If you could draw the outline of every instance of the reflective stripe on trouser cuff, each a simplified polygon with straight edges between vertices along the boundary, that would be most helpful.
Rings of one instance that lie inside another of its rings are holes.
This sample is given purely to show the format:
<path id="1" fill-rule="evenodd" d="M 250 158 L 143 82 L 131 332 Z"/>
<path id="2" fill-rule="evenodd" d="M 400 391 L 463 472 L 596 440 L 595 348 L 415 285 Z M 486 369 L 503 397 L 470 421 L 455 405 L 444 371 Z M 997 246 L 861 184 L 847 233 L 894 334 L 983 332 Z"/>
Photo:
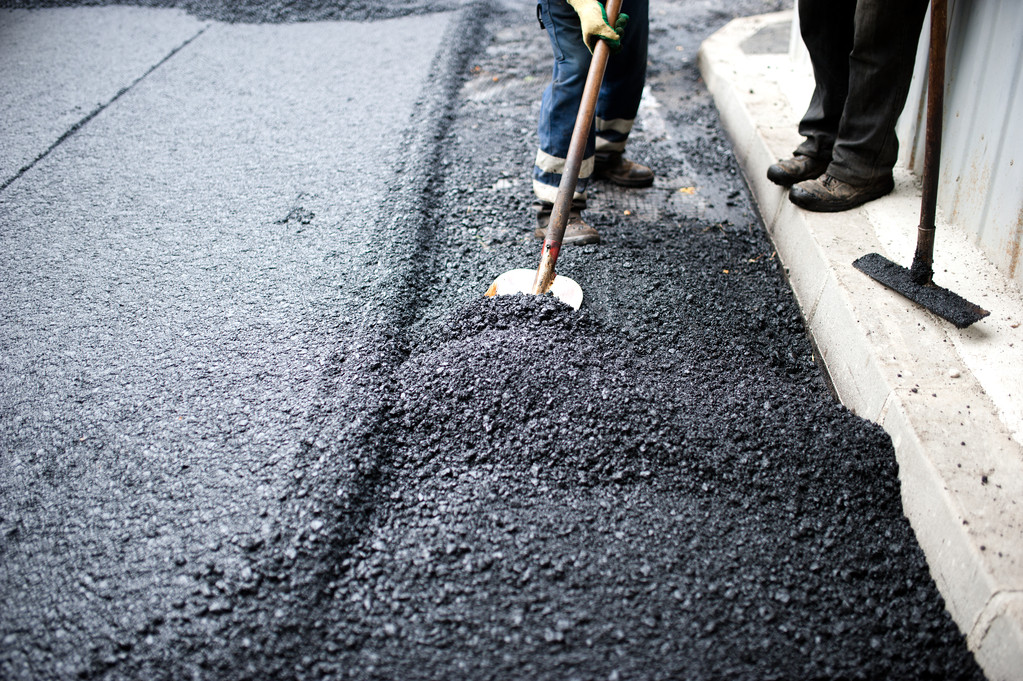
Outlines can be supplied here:
<path id="1" fill-rule="evenodd" d="M 556 200 L 558 192 L 558 187 L 546 184 L 534 179 L 533 186 L 534 193 L 539 200 L 543 202 L 553 204 Z M 574 200 L 586 200 L 586 193 L 575 191 L 573 197 Z"/>
<path id="2" fill-rule="evenodd" d="M 634 125 L 634 119 L 615 119 L 607 120 L 597 117 L 595 121 L 596 136 L 595 147 L 595 152 L 617 152 L 624 151 L 627 139 Z"/>
<path id="3" fill-rule="evenodd" d="M 542 150 L 538 150 L 535 162 L 536 167 L 540 169 L 543 173 L 563 174 L 566 163 L 566 159 L 556 157 L 547 153 Z M 579 178 L 587 178 L 592 175 L 594 168 L 594 156 L 583 160 L 580 167 Z"/>
<path id="4" fill-rule="evenodd" d="M 616 119 L 606 120 L 596 116 L 595 121 L 595 129 L 597 132 L 612 131 L 620 133 L 627 136 L 631 131 L 634 125 L 634 119 Z"/>

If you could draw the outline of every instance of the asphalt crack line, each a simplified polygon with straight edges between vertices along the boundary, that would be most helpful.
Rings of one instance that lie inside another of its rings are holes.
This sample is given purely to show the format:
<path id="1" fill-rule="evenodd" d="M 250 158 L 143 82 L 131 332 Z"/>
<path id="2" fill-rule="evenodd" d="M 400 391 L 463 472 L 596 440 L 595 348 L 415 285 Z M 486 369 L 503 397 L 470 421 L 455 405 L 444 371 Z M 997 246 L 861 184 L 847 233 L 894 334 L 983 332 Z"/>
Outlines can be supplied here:
<path id="1" fill-rule="evenodd" d="M 194 35 L 173 49 L 163 58 L 128 85 L 121 88 L 108 102 L 102 103 L 74 124 L 45 150 L 0 185 L 0 193 L 29 171 L 94 118 L 108 108 L 183 49 L 204 33 L 211 25 L 207 24 Z"/>

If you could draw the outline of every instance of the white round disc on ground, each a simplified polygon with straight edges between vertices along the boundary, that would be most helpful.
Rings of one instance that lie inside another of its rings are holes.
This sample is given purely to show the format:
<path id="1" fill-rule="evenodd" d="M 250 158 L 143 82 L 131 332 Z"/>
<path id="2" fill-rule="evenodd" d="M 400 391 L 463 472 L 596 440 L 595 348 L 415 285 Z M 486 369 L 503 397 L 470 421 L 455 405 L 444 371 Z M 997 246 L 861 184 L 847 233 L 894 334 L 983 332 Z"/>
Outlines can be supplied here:
<path id="1" fill-rule="evenodd" d="M 496 279 L 486 293 L 487 296 L 502 295 L 513 295 L 519 293 L 531 294 L 537 270 L 522 268 L 505 272 Z M 575 309 L 579 309 L 582 303 L 583 295 L 581 288 L 574 280 L 560 275 L 556 275 L 551 287 L 550 292 L 553 296 Z"/>

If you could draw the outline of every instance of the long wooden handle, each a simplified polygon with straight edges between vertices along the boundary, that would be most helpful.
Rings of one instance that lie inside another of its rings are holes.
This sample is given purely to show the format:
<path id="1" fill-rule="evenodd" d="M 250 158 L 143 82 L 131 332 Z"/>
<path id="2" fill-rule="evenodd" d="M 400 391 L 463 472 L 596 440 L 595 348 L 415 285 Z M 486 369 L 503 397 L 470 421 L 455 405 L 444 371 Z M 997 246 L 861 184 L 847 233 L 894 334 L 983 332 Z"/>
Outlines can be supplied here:
<path id="1" fill-rule="evenodd" d="M 930 284 L 933 272 L 933 256 L 937 194 L 939 177 L 943 119 L 943 99 L 945 80 L 945 63 L 947 36 L 947 0 L 932 0 L 928 73 L 928 84 L 924 160 L 921 207 L 916 246 L 911 273 L 916 283 Z"/>
<path id="2" fill-rule="evenodd" d="M 541 256 L 532 292 L 537 295 L 545 293 L 550 289 L 556 275 L 555 266 L 560 250 L 570 211 L 602 81 L 611 49 L 604 40 L 597 40 L 587 77 L 556 199 L 553 205 L 546 235 L 541 251 Z M 620 12 L 622 0 L 608 0 L 606 7 L 608 23 L 613 27 Z"/>

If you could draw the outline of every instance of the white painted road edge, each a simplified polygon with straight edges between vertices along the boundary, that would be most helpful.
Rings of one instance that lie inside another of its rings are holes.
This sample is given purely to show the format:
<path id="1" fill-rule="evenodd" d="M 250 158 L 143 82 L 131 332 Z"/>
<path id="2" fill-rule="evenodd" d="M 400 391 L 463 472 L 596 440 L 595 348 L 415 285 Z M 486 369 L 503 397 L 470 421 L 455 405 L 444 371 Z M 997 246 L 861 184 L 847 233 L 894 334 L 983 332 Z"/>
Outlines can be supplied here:
<path id="1" fill-rule="evenodd" d="M 810 72 L 787 57 L 787 43 L 771 54 L 746 54 L 742 43 L 765 28 L 780 36 L 792 21 L 791 11 L 734 20 L 707 40 L 700 49 L 699 64 L 766 226 L 798 300 L 817 351 L 841 401 L 856 414 L 880 424 L 892 437 L 899 465 L 903 505 L 948 608 L 989 680 L 1018 681 L 1023 673 L 1023 296 L 953 225 L 938 223 L 935 257 L 935 282 L 992 311 L 991 316 L 961 331 L 872 280 L 850 266 L 857 257 L 875 251 L 907 267 L 912 258 L 920 201 L 919 183 L 905 168 L 896 168 L 896 192 L 859 209 L 835 214 L 809 213 L 791 205 L 784 190 L 765 179 L 768 165 L 790 155 L 801 139 L 795 128 L 813 85 Z"/>

